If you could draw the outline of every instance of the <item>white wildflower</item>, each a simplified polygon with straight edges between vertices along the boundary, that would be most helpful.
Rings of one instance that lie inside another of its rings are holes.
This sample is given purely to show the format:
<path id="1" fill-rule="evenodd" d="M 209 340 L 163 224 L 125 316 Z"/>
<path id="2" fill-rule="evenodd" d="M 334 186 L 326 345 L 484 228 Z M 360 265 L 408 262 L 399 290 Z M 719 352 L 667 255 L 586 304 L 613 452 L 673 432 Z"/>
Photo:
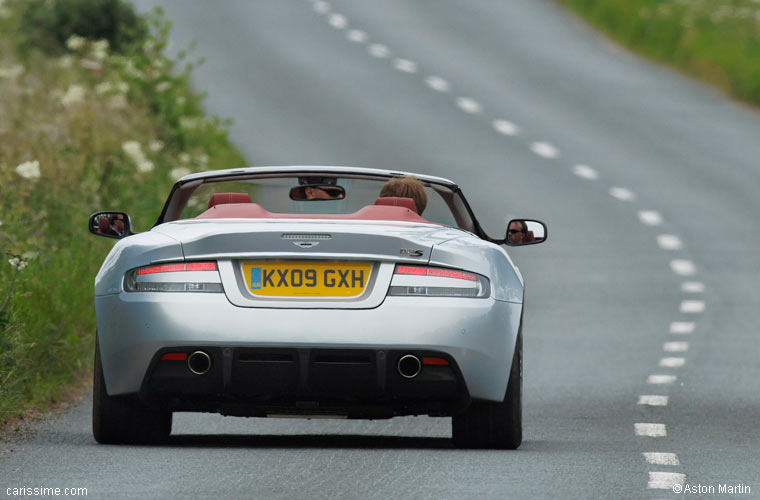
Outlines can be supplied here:
<path id="1" fill-rule="evenodd" d="M 179 179 L 191 173 L 190 169 L 189 169 L 185 167 L 179 167 L 172 169 L 169 173 L 170 178 L 173 179 Z"/>
<path id="2" fill-rule="evenodd" d="M 0 6 L 0 19 L 5 19 L 10 18 L 12 14 L 10 10 L 10 9 Z"/>
<path id="3" fill-rule="evenodd" d="M 159 58 L 153 60 L 152 65 L 153 68 L 159 70 L 163 69 L 166 65 L 166 61 L 164 59 L 159 57 Z"/>
<path id="4" fill-rule="evenodd" d="M 181 153 L 179 156 L 179 161 L 184 164 L 188 164 L 191 160 L 191 156 L 187 153 Z"/>
<path id="5" fill-rule="evenodd" d="M 24 259 L 28 261 L 33 260 L 39 256 L 39 253 L 35 251 L 28 251 L 20 256 Z"/>
<path id="6" fill-rule="evenodd" d="M 146 51 L 152 51 L 156 46 L 155 40 L 151 38 L 148 38 L 143 45 L 143 49 Z"/>
<path id="7" fill-rule="evenodd" d="M 94 71 L 102 71 L 103 67 L 102 63 L 96 60 L 88 59 L 82 59 L 80 62 L 80 66 L 87 69 Z"/>
<path id="8" fill-rule="evenodd" d="M 179 120 L 180 127 L 187 129 L 194 129 L 198 127 L 200 123 L 200 119 L 191 117 L 181 117 Z"/>
<path id="9" fill-rule="evenodd" d="M 150 151 L 155 153 L 159 152 L 164 148 L 164 144 L 162 141 L 158 140 L 152 140 L 149 145 L 149 149 Z"/>
<path id="10" fill-rule="evenodd" d="M 9 79 L 14 79 L 18 78 L 22 74 L 23 74 L 25 70 L 24 66 L 20 65 L 21 64 L 17 64 L 9 67 L 0 67 L 0 78 Z"/>
<path id="11" fill-rule="evenodd" d="M 138 172 L 143 173 L 149 172 L 153 170 L 154 170 L 154 164 L 150 161 L 146 160 L 137 164 L 137 168 Z"/>
<path id="12" fill-rule="evenodd" d="M 157 92 L 163 92 L 167 90 L 171 87 L 171 84 L 167 81 L 163 81 L 158 84 L 155 88 Z"/>
<path id="13" fill-rule="evenodd" d="M 196 157 L 196 159 L 197 163 L 201 165 L 207 165 L 209 160 L 209 156 L 205 154 L 202 154 Z"/>
<path id="14" fill-rule="evenodd" d="M 83 48 L 86 42 L 86 39 L 77 35 L 72 35 L 67 39 L 66 44 L 67 48 L 73 51 L 77 51 Z"/>
<path id="15" fill-rule="evenodd" d="M 126 94 L 129 90 L 129 86 L 126 82 L 122 81 L 118 81 L 114 83 L 114 87 L 116 91 L 122 94 Z"/>
<path id="16" fill-rule="evenodd" d="M 0 227 L 4 224 L 2 223 L 4 222 L 0 221 Z"/>
<path id="17" fill-rule="evenodd" d="M 91 48 L 92 56 L 96 59 L 101 61 L 105 60 L 108 55 L 109 46 L 109 42 L 105 39 L 101 39 L 93 42 Z"/>
<path id="18" fill-rule="evenodd" d="M 71 55 L 67 54 L 62 56 L 61 56 L 58 61 L 58 66 L 65 69 L 70 68 L 73 64 L 73 58 Z"/>
<path id="19" fill-rule="evenodd" d="M 95 90 L 98 95 L 101 95 L 109 93 L 114 89 L 113 84 L 110 82 L 104 82 L 100 83 L 95 86 Z"/>
<path id="20" fill-rule="evenodd" d="M 71 84 L 65 93 L 60 99 L 61 104 L 67 107 L 80 103 L 84 101 L 85 93 L 85 89 L 83 86 L 75 84 Z"/>
<path id="21" fill-rule="evenodd" d="M 176 99 L 176 104 L 179 106 L 181 106 L 185 104 L 186 100 L 187 99 L 183 96 L 178 96 Z"/>
<path id="22" fill-rule="evenodd" d="M 128 104 L 126 97 L 120 94 L 114 96 L 109 99 L 108 104 L 108 108 L 116 110 L 125 109 Z"/>
<path id="23" fill-rule="evenodd" d="M 122 144 L 122 149 L 125 153 L 135 164 L 139 172 L 148 172 L 154 169 L 153 163 L 147 160 L 139 142 L 135 141 L 127 141 Z"/>
<path id="24" fill-rule="evenodd" d="M 22 177 L 28 179 L 32 180 L 36 180 L 40 178 L 40 174 L 39 161 L 28 161 L 21 164 L 16 167 L 16 173 Z"/>

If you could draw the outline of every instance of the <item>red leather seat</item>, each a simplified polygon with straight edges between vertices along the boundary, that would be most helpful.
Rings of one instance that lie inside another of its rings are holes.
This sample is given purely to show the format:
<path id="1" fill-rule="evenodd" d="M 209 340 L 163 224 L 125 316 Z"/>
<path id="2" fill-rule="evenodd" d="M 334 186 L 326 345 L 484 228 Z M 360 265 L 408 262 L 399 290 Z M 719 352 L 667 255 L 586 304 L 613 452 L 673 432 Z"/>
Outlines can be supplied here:
<path id="1" fill-rule="evenodd" d="M 418 214 L 414 200 L 410 198 L 402 197 L 381 197 L 376 199 L 374 205 L 391 206 L 398 206 L 406 208 L 413 211 L 416 214 Z"/>
<path id="2" fill-rule="evenodd" d="M 210 208 L 216 205 L 224 204 L 241 203 L 252 203 L 250 196 L 246 193 L 217 193 L 212 195 L 209 201 L 208 208 Z"/>
<path id="3" fill-rule="evenodd" d="M 110 227 L 110 223 L 108 217 L 101 217 L 98 219 L 98 223 L 97 232 L 103 234 L 107 233 L 107 232 Z"/>
<path id="4" fill-rule="evenodd" d="M 523 237 L 523 242 L 531 242 L 535 241 L 535 239 L 533 231 L 528 230 L 526 233 L 524 239 Z"/>

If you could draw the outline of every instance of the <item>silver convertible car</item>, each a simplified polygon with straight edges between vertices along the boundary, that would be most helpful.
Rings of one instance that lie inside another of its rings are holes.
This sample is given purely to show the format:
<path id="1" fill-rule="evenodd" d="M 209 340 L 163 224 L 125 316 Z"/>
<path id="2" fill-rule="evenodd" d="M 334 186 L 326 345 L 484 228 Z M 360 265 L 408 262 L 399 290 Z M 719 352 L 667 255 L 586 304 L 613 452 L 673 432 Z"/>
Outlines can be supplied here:
<path id="1" fill-rule="evenodd" d="M 91 233 L 118 239 L 94 280 L 97 329 L 94 378 L 93 433 L 99 443 L 157 442 L 171 434 L 172 412 L 214 412 L 226 415 L 262 417 L 292 416 L 379 419 L 405 415 L 452 417 L 453 443 L 462 447 L 517 449 L 522 439 L 521 407 L 523 279 L 503 246 L 540 244 L 548 237 L 545 224 L 531 219 L 511 220 L 502 239 L 486 236 L 457 184 L 442 178 L 394 171 L 346 167 L 292 166 L 211 171 L 184 176 L 174 186 L 156 223 L 149 231 L 133 234 L 129 217 L 123 212 L 96 212 L 88 220 Z M 426 205 L 413 197 L 380 195 L 389 181 L 408 178 L 421 187 Z"/>

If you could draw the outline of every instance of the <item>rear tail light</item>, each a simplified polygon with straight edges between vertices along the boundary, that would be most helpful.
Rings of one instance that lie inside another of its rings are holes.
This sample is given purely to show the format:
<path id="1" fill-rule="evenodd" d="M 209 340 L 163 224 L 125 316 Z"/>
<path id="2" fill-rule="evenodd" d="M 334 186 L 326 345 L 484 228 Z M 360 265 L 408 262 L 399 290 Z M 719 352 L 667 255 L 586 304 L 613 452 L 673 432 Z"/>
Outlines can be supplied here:
<path id="1" fill-rule="evenodd" d="M 395 269 L 388 295 L 393 296 L 461 297 L 484 298 L 490 296 L 490 284 L 487 278 L 478 274 L 460 270 L 437 267 L 398 264 Z"/>
<path id="2" fill-rule="evenodd" d="M 207 262 L 185 262 L 154 265 L 133 269 L 127 272 L 124 279 L 124 290 L 128 292 L 193 292 L 222 293 L 223 289 L 216 262 L 211 261 Z"/>

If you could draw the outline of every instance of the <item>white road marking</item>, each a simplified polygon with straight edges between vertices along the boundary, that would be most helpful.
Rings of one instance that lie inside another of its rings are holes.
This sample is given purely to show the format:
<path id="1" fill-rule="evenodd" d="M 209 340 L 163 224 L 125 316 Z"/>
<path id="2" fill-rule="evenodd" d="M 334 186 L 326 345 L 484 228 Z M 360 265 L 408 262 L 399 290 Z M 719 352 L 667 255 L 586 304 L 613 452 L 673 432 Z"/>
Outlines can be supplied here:
<path id="1" fill-rule="evenodd" d="M 346 17 L 340 14 L 335 13 L 328 16 L 328 23 L 333 27 L 337 29 L 345 29 L 348 25 L 348 21 Z"/>
<path id="2" fill-rule="evenodd" d="M 647 423 L 635 423 L 634 426 L 636 436 L 657 437 L 664 437 L 667 435 L 666 428 L 665 424 Z"/>
<path id="3" fill-rule="evenodd" d="M 706 306 L 704 301 L 690 300 L 685 300 L 681 302 L 680 309 L 680 313 L 700 313 L 704 311 Z"/>
<path id="4" fill-rule="evenodd" d="M 434 90 L 441 92 L 447 92 L 450 90 L 450 86 L 449 82 L 440 77 L 434 76 L 429 76 L 426 80 L 427 85 Z"/>
<path id="5" fill-rule="evenodd" d="M 582 178 L 589 180 L 596 180 L 599 176 L 597 171 L 590 167 L 586 165 L 576 165 L 573 169 L 574 174 Z"/>
<path id="6" fill-rule="evenodd" d="M 366 32 L 359 30 L 354 29 L 349 31 L 346 36 L 351 41 L 355 43 L 364 43 L 368 40 L 368 36 Z"/>
<path id="7" fill-rule="evenodd" d="M 547 142 L 535 142 L 531 144 L 530 149 L 537 155 L 544 158 L 549 159 L 554 159 L 559 157 L 559 152 L 557 148 L 551 144 Z"/>
<path id="8" fill-rule="evenodd" d="M 685 481 L 685 475 L 680 473 L 664 472 L 649 472 L 649 476 L 648 489 L 657 489 L 672 490 L 676 484 L 682 485 Z"/>
<path id="9" fill-rule="evenodd" d="M 610 195 L 619 200 L 624 201 L 633 201 L 635 198 L 635 194 L 628 189 L 620 187 L 614 187 L 609 190 Z"/>
<path id="10" fill-rule="evenodd" d="M 329 3 L 325 1 L 318 1 L 314 4 L 313 8 L 316 12 L 321 14 L 325 14 L 330 11 L 331 7 Z"/>
<path id="11" fill-rule="evenodd" d="M 478 102 L 473 99 L 466 97 L 459 97 L 456 102 L 459 108 L 466 112 L 470 114 L 479 114 L 482 110 L 482 106 Z"/>
<path id="12" fill-rule="evenodd" d="M 647 384 L 657 385 L 661 385 L 670 384 L 674 383 L 677 379 L 677 377 L 673 375 L 665 375 L 656 374 L 650 375 L 647 379 Z"/>
<path id="13" fill-rule="evenodd" d="M 643 454 L 646 460 L 649 464 L 656 465 L 663 465 L 676 466 L 680 465 L 680 461 L 675 453 L 649 452 L 644 452 Z"/>
<path id="14" fill-rule="evenodd" d="M 640 221 L 646 225 L 652 226 L 656 226 L 662 224 L 663 220 L 661 216 L 657 211 L 649 210 L 645 210 L 638 213 Z"/>
<path id="15" fill-rule="evenodd" d="M 682 367 L 685 363 L 685 359 L 681 357 L 664 357 L 659 361 L 659 366 L 663 367 L 676 368 Z"/>
<path id="16" fill-rule="evenodd" d="M 668 234 L 660 234 L 657 238 L 658 245 L 662 248 L 666 250 L 679 250 L 683 247 L 681 240 L 677 236 Z"/>
<path id="17" fill-rule="evenodd" d="M 394 62 L 394 66 L 397 70 L 408 73 L 416 73 L 418 69 L 418 65 L 414 62 L 407 59 L 398 58 Z"/>
<path id="18" fill-rule="evenodd" d="M 384 45 L 380 44 L 373 44 L 368 47 L 368 51 L 371 56 L 378 58 L 386 58 L 390 55 L 390 51 L 388 47 Z"/>
<path id="19" fill-rule="evenodd" d="M 667 406 L 668 402 L 668 396 L 656 395 L 640 395 L 638 401 L 638 405 L 657 406 Z"/>
<path id="20" fill-rule="evenodd" d="M 675 341 L 671 342 L 666 342 L 663 346 L 663 350 L 666 352 L 684 352 L 688 351 L 689 347 L 689 343 L 681 341 Z"/>
<path id="21" fill-rule="evenodd" d="M 692 275 L 696 273 L 696 268 L 692 261 L 688 260 L 679 259 L 670 261 L 670 266 L 673 272 L 680 275 L 685 276 Z"/>
<path id="22" fill-rule="evenodd" d="M 670 333 L 675 334 L 690 334 L 694 331 L 695 325 L 693 322 L 672 322 L 670 325 Z"/>
<path id="23" fill-rule="evenodd" d="M 691 282 L 686 282 L 682 283 L 681 287 L 681 291 L 688 293 L 703 293 L 705 290 L 705 286 L 703 283 L 690 281 Z"/>
<path id="24" fill-rule="evenodd" d="M 507 136 L 515 136 L 519 134 L 519 127 L 513 123 L 503 119 L 499 119 L 493 121 L 492 125 L 495 130 L 500 133 Z"/>

